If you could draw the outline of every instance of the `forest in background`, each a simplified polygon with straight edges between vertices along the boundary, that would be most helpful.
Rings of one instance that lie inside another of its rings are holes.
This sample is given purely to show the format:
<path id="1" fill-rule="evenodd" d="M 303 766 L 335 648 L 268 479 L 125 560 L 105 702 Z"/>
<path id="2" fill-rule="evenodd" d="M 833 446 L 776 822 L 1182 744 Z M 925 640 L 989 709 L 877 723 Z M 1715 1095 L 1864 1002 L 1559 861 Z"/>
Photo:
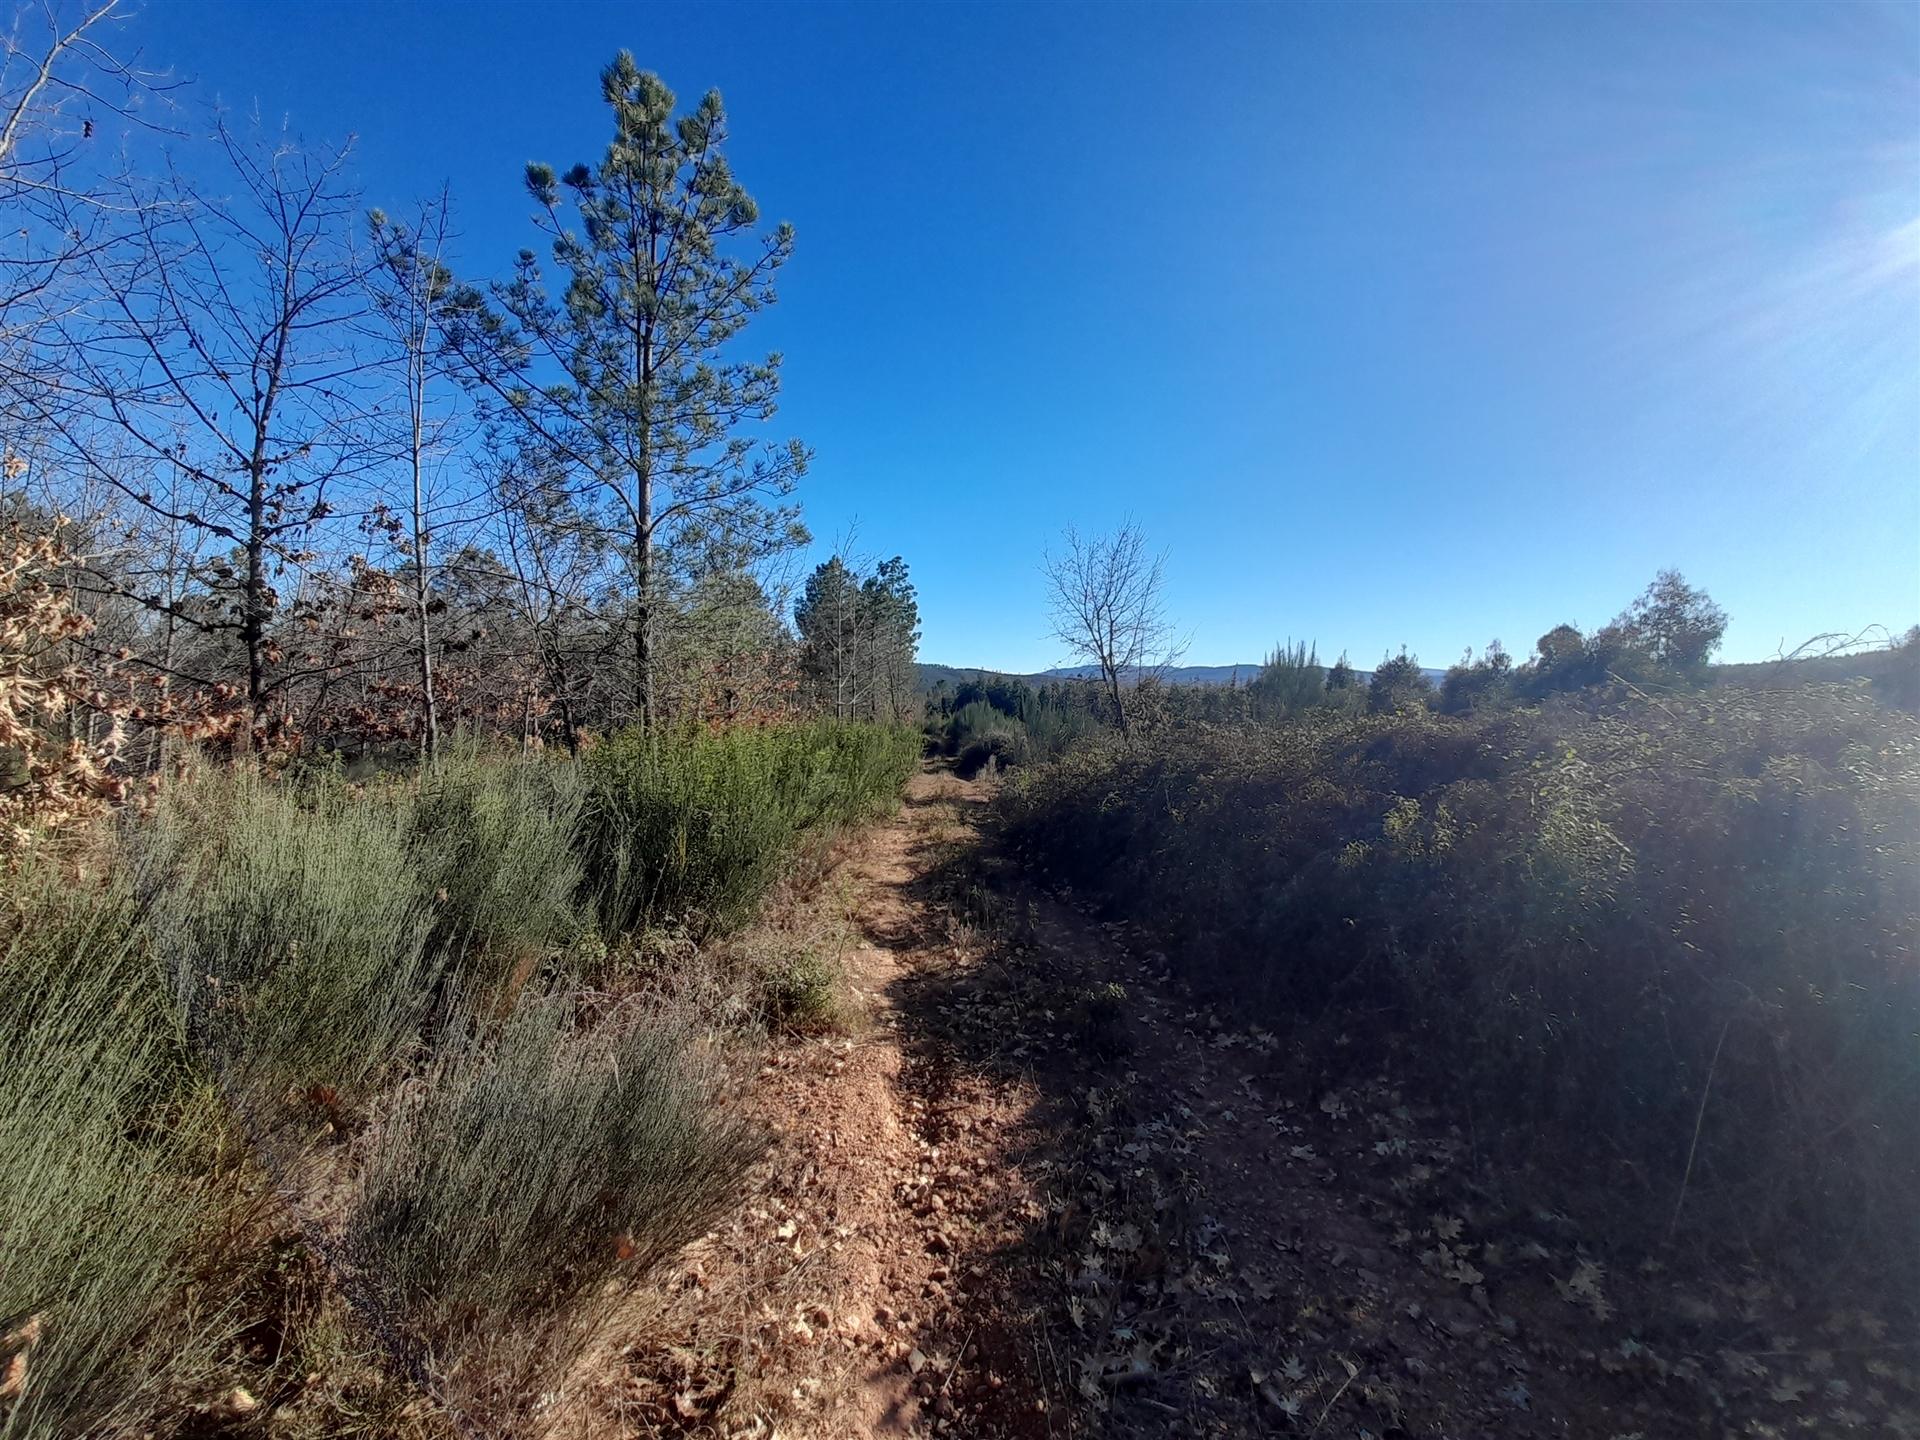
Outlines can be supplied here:
<path id="1" fill-rule="evenodd" d="M 527 249 L 466 273 L 454 256 L 455 196 L 377 206 L 355 186 L 351 148 L 314 145 L 114 59 L 108 5 L 61 31 L 35 10 L 7 64 L 0 192 L 11 222 L 0 270 L 0 412 L 5 448 L 0 514 L 9 587 L 21 596 L 56 590 L 70 616 L 33 659 L 58 674 L 60 726 L 118 774 L 155 772 L 171 735 L 284 756 L 433 747 L 455 730 L 565 746 L 628 722 L 781 720 L 823 709 L 843 718 L 902 719 L 910 709 L 918 608 L 905 563 L 837 554 L 803 578 L 793 568 L 808 539 L 797 500 L 810 451 L 773 431 L 781 358 L 743 350 L 741 336 L 794 250 L 789 228 L 765 223 L 725 160 L 726 116 L 716 93 L 687 108 L 624 55 L 600 77 L 613 137 L 596 164 L 529 168 L 517 180 L 536 210 Z"/>

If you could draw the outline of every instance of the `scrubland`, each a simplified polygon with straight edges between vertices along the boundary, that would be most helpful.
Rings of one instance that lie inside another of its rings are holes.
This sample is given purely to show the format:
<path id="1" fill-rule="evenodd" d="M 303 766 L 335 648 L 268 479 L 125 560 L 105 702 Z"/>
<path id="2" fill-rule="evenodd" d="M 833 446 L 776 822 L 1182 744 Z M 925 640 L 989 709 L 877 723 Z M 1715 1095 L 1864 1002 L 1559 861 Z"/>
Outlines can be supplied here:
<path id="1" fill-rule="evenodd" d="M 730 1027 L 679 999 L 652 974 L 659 947 L 738 928 L 806 848 L 894 804 L 918 748 L 909 733 L 876 725 L 808 724 L 718 733 L 694 728 L 615 735 L 577 761 L 460 748 L 430 772 L 350 784 L 324 768 L 267 779 L 256 768 L 189 767 L 150 807 L 19 855 L 6 882 L 0 964 L 7 1063 L 0 1099 L 5 1400 L 0 1435 L 58 1437 L 236 1421 L 260 1406 L 284 1411 L 286 1433 L 532 1433 L 552 1414 L 570 1369 L 642 1275 L 724 1207 L 758 1144 L 727 1093 L 741 1046 L 796 1005 L 791 956 L 725 977 L 739 998 Z"/>

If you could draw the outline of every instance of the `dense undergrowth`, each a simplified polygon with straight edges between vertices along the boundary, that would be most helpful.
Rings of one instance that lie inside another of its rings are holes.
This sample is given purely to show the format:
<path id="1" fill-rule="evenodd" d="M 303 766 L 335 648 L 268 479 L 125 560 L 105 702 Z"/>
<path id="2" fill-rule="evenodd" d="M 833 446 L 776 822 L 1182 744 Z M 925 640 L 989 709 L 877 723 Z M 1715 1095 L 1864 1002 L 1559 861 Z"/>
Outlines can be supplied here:
<path id="1" fill-rule="evenodd" d="M 895 800 L 919 748 L 912 734 L 878 726 L 821 725 L 723 733 L 683 731 L 613 737 L 582 763 L 457 751 L 428 776 L 358 785 L 204 768 L 166 786 L 153 813 L 20 858 L 2 878 L 0 1160 L 0 1437 L 70 1437 L 133 1428 L 159 1433 L 288 1401 L 279 1434 L 335 1433 L 298 1371 L 312 1362 L 258 1293 L 270 1271 L 316 1273 L 327 1296 L 306 1309 L 360 1336 L 339 1348 L 378 1355 L 387 1380 L 432 1402 L 391 1405 L 407 1432 L 537 1433 L 573 1361 L 640 1274 L 707 1222 L 753 1153 L 753 1142 L 726 1101 L 725 1045 L 628 967 L 650 926 L 703 936 L 744 922 L 808 838 L 877 812 Z M 263 1324 L 277 1334 L 265 1361 L 236 1364 Z M 265 1257 L 290 1232 L 302 1260 Z"/>
<path id="2" fill-rule="evenodd" d="M 965 681 L 937 712 L 929 715 L 923 731 L 929 750 L 954 758 L 956 772 L 967 779 L 989 770 L 997 771 L 1051 760 L 1092 739 L 1101 727 L 1092 707 L 1098 703 L 1087 686 L 1066 686 L 1037 692 L 1017 679 Z"/>
<path id="3" fill-rule="evenodd" d="M 1765 693 L 1722 690 L 1654 701 L 1587 696 L 1470 716 L 1321 714 L 1283 725 L 1179 728 L 1137 744 L 1096 746 L 1015 778 L 1002 798 L 1007 840 L 1016 855 L 1151 933 L 1192 985 L 1290 1029 L 1294 1045 L 1335 1070 L 1376 1064 L 1390 1046 L 1471 1109 L 1482 1148 L 1599 1182 L 1643 1234 L 1698 1233 L 1911 1276 L 1920 1241 L 1911 1199 L 1920 1181 L 1920 740 L 1912 717 L 1877 704 L 1864 688 L 1827 687 Z"/>

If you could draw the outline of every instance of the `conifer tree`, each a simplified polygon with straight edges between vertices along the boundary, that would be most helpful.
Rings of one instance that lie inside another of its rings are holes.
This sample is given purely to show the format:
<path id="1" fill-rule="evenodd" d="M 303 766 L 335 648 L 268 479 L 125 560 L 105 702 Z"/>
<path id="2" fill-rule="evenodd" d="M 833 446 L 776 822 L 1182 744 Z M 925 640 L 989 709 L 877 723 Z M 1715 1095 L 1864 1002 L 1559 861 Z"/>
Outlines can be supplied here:
<path id="1" fill-rule="evenodd" d="M 724 155 L 726 116 L 717 90 L 676 119 L 674 93 L 623 50 L 601 75 L 601 92 L 613 119 L 613 136 L 598 166 L 576 165 L 559 175 L 547 164 L 529 164 L 524 179 L 564 288 L 552 293 L 534 252 L 523 250 L 511 280 L 466 292 L 448 336 L 473 382 L 567 465 L 587 516 L 618 546 L 632 585 L 633 702 L 643 724 L 655 716 L 653 626 L 663 587 L 661 552 L 683 537 L 710 547 L 716 534 L 748 560 L 803 539 L 796 508 L 782 503 L 806 468 L 809 451 L 797 440 L 762 445 L 742 431 L 774 415 L 780 380 L 780 355 L 749 362 L 727 358 L 731 343 L 757 311 L 774 300 L 773 277 L 793 252 L 790 225 L 761 230 L 756 203 L 734 177 Z"/>

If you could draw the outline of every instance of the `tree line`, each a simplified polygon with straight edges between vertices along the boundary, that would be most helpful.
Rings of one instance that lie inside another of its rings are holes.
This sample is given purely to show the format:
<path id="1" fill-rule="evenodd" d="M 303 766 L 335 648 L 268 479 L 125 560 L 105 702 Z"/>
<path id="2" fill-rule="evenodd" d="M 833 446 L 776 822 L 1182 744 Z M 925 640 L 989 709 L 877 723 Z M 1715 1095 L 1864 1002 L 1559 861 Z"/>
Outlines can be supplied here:
<path id="1" fill-rule="evenodd" d="M 443 191 L 400 209 L 371 206 L 354 181 L 352 146 L 315 145 L 255 117 L 203 112 L 185 88 L 112 58 L 115 3 L 67 19 L 26 12 L 0 79 L 0 198 L 9 238 L 0 250 L 0 540 L 39 608 L 55 595 L 80 622 L 20 634 L 9 669 L 64 680 L 40 721 L 64 743 L 112 747 L 117 768 L 154 768 L 174 733 L 244 749 L 436 747 L 451 727 L 574 746 L 586 732 L 671 720 L 752 722 L 804 712 L 893 720 L 910 709 L 918 611 L 904 561 L 834 556 L 800 584 L 795 566 L 810 539 L 795 496 L 812 452 L 775 430 L 783 357 L 750 350 L 744 337 L 794 250 L 792 227 L 768 223 L 727 162 L 727 114 L 717 91 L 687 107 L 624 51 L 598 77 L 611 134 L 595 162 L 527 166 L 518 181 L 534 210 L 529 244 L 494 274 L 462 263 L 453 198 Z"/>

